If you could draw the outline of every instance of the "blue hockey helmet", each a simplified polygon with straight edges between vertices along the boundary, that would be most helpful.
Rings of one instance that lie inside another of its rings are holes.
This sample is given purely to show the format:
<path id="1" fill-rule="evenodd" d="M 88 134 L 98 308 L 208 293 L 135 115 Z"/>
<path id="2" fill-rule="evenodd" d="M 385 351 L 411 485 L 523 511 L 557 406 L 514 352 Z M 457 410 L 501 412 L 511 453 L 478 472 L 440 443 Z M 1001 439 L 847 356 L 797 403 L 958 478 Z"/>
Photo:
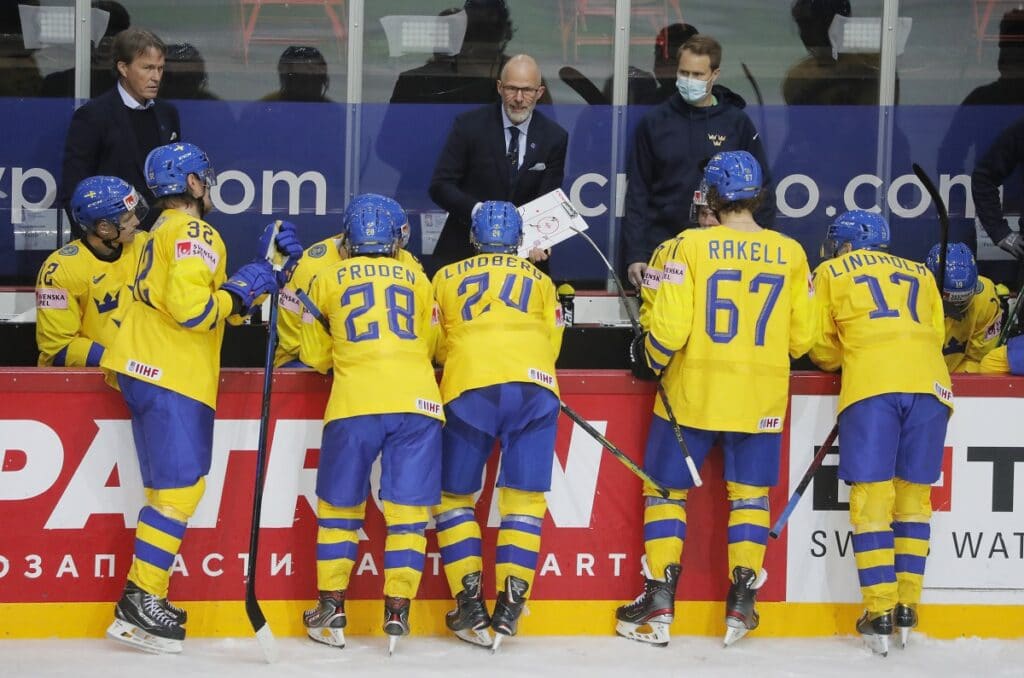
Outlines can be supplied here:
<path id="1" fill-rule="evenodd" d="M 108 222 L 120 230 L 124 215 L 132 215 L 140 220 L 144 219 L 148 211 L 147 203 L 132 186 L 120 178 L 109 176 L 94 176 L 82 180 L 76 187 L 71 199 L 71 212 L 76 222 L 86 231 L 94 232 L 99 222 L 104 221 Z"/>
<path id="2" fill-rule="evenodd" d="M 390 197 L 374 193 L 363 193 L 353 198 L 346 209 L 345 214 L 369 204 L 387 211 L 395 224 L 399 226 L 401 231 L 401 246 L 406 247 L 411 233 L 406 212 L 397 201 Z"/>
<path id="3" fill-rule="evenodd" d="M 863 210 L 850 210 L 839 215 L 827 230 L 826 241 L 822 248 L 822 257 L 834 257 L 843 245 L 849 243 L 853 249 L 886 249 L 890 239 L 889 225 L 881 215 Z"/>
<path id="4" fill-rule="evenodd" d="M 480 207 L 472 219 L 470 238 L 473 245 L 479 252 L 494 253 L 516 253 L 522 241 L 523 233 L 523 221 L 516 208 L 512 203 L 504 201 L 485 201 Z"/>
<path id="5" fill-rule="evenodd" d="M 963 243 L 948 243 L 946 252 L 945 273 L 943 280 L 943 299 L 958 305 L 965 305 L 980 289 L 977 266 L 973 254 L 967 245 Z M 939 258 L 941 245 L 936 243 L 927 254 L 926 264 L 938 281 L 940 277 Z"/>
<path id="6" fill-rule="evenodd" d="M 378 206 L 368 204 L 346 213 L 344 224 L 345 242 L 351 255 L 380 254 L 392 255 L 399 248 L 400 226 L 396 224 L 388 211 Z"/>
<path id="7" fill-rule="evenodd" d="M 144 168 L 147 185 L 156 197 L 181 194 L 187 192 L 187 178 L 189 174 L 195 174 L 208 186 L 216 185 L 216 174 L 205 152 L 193 144 L 185 142 L 178 142 L 154 148 L 147 156 Z"/>
<path id="8" fill-rule="evenodd" d="M 763 177 L 762 169 L 756 159 L 747 151 L 729 151 L 718 153 L 711 158 L 704 170 L 704 179 L 709 189 L 714 188 L 719 196 L 727 202 L 753 198 L 757 196 L 762 189 Z"/>

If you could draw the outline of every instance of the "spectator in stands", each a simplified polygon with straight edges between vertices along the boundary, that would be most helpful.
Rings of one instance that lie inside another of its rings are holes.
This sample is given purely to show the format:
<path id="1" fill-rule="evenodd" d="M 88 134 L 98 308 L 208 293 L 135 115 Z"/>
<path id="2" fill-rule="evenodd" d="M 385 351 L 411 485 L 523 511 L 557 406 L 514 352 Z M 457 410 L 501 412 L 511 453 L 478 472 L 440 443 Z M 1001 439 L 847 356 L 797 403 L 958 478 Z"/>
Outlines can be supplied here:
<path id="1" fill-rule="evenodd" d="M 261 101 L 278 101 L 327 103 L 331 101 L 326 95 L 329 85 L 329 75 L 326 61 L 323 55 L 316 47 L 305 45 L 294 45 L 286 48 L 279 59 L 278 68 L 280 83 L 280 89 L 263 97 Z"/>
<path id="2" fill-rule="evenodd" d="M 494 86 L 507 59 L 504 49 L 514 33 L 514 28 L 507 3 L 503 0 L 466 0 L 464 7 L 467 17 L 466 31 L 461 50 L 455 55 L 435 55 L 423 66 L 401 73 L 394 87 L 389 103 L 484 103 L 497 102 L 500 98 Z"/>
<path id="3" fill-rule="evenodd" d="M 208 78 L 203 57 L 196 47 L 189 43 L 178 43 L 167 46 L 164 77 L 161 86 L 161 94 L 167 99 L 202 100 L 219 100 L 219 98 L 208 90 Z"/>
<path id="4" fill-rule="evenodd" d="M 0 5 L 0 97 L 29 97 L 37 95 L 41 87 L 42 77 L 34 57 L 33 50 L 25 49 L 18 2 L 5 2 Z M 39 5 L 38 0 L 20 0 L 21 5 Z"/>

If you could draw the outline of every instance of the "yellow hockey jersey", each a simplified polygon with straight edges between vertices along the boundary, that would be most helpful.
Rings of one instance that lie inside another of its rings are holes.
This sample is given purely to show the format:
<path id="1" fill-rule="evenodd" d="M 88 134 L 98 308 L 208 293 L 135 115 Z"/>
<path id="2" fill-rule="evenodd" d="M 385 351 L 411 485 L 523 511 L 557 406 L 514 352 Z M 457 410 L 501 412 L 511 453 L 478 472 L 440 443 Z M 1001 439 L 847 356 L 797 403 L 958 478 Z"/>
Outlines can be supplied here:
<path id="1" fill-rule="evenodd" d="M 645 271 L 640 292 L 640 300 L 639 323 L 642 329 L 646 331 L 650 329 L 650 316 L 664 272 L 665 261 L 675 244 L 683 237 L 684 233 L 682 232 L 676 236 L 661 243 L 654 251 Z"/>
<path id="2" fill-rule="evenodd" d="M 821 330 L 810 354 L 813 361 L 825 370 L 843 369 L 838 411 L 867 397 L 887 393 L 930 393 L 952 408 L 951 380 L 942 355 L 944 321 L 942 302 L 933 276 L 925 265 L 890 254 L 865 250 L 855 250 L 821 263 L 815 271 L 816 308 Z"/>
<path id="3" fill-rule="evenodd" d="M 277 367 L 300 358 L 301 327 L 303 323 L 315 323 L 313 317 L 304 307 L 298 293 L 300 290 L 308 296 L 312 279 L 321 271 L 344 260 L 345 252 L 339 249 L 341 237 L 329 237 L 307 248 L 295 269 L 289 283 L 282 287 L 279 294 L 279 309 L 277 325 L 278 343 L 275 353 L 274 363 Z M 415 256 L 404 250 L 399 250 L 396 257 L 399 262 L 422 273 L 422 265 Z M 310 333 L 310 338 L 321 337 L 329 348 L 329 339 L 326 334 Z"/>
<path id="4" fill-rule="evenodd" d="M 981 288 L 972 298 L 963 316 L 959 318 L 946 316 L 945 321 L 945 340 L 943 351 L 946 364 L 950 372 L 977 373 L 981 362 L 985 355 L 996 347 L 1001 329 L 1002 314 L 1001 307 L 993 281 L 980 275 L 978 281 Z"/>
<path id="5" fill-rule="evenodd" d="M 723 226 L 689 230 L 670 247 L 650 319 L 650 329 L 645 346 L 652 368 L 665 371 L 662 380 L 679 424 L 707 430 L 746 432 L 780 432 L 786 412 L 791 358 L 804 354 L 812 344 L 814 333 L 811 300 L 813 296 L 806 256 L 799 242 L 773 231 L 743 232 Z M 655 404 L 655 414 L 668 418 L 659 398 Z"/>
<path id="6" fill-rule="evenodd" d="M 1007 344 L 996 348 L 987 353 L 982 359 L 979 364 L 978 373 L 983 374 L 1009 374 L 1012 372 L 1009 360 Z"/>
<path id="7" fill-rule="evenodd" d="M 50 255 L 41 266 L 36 283 L 36 341 L 40 352 L 38 366 L 65 366 L 69 367 L 98 366 L 104 351 L 112 342 L 131 299 L 137 263 L 150 235 L 144 231 L 138 231 L 131 243 L 123 245 L 118 258 L 108 262 L 97 257 L 82 240 L 76 240 Z"/>
<path id="8" fill-rule="evenodd" d="M 337 419 L 370 414 L 417 413 L 444 421 L 444 416 L 436 379 L 431 360 L 437 332 L 436 315 L 429 281 L 421 269 L 399 262 L 396 258 L 355 256 L 322 271 L 312 279 L 309 298 L 329 326 L 329 332 L 317 321 L 301 325 L 300 359 L 323 374 L 333 369 L 334 381 L 324 417 L 324 423 Z"/>
<path id="9" fill-rule="evenodd" d="M 1019 335 L 1010 338 L 1007 343 L 992 350 L 985 355 L 980 362 L 978 372 L 982 374 L 1005 374 L 1024 375 L 1024 335 Z"/>
<path id="10" fill-rule="evenodd" d="M 482 253 L 441 268 L 433 278 L 434 296 L 439 306 L 442 330 L 438 358 L 444 365 L 441 387 L 443 401 L 447 403 L 466 391 L 492 385 L 514 382 L 534 383 L 559 394 L 554 364 L 560 351 L 564 326 L 561 309 L 552 280 L 526 259 L 510 254 Z"/>
<path id="11" fill-rule="evenodd" d="M 225 321 L 233 309 L 232 295 L 218 288 L 226 281 L 226 251 L 219 233 L 206 222 L 174 208 L 163 212 L 153 227 L 140 259 L 134 287 L 134 302 L 129 307 L 113 344 L 105 353 L 101 365 L 106 369 L 155 384 L 215 408 L 220 374 L 220 353 Z"/>

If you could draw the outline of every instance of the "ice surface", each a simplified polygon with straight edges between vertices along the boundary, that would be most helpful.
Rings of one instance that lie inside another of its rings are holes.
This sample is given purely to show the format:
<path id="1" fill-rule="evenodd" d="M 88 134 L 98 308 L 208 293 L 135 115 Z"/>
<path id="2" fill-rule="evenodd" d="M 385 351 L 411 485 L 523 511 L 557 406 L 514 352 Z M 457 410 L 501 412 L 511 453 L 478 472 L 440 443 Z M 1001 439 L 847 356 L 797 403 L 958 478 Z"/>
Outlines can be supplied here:
<path id="1" fill-rule="evenodd" d="M 279 638 L 281 660 L 273 666 L 265 664 L 254 638 L 187 640 L 182 656 L 158 656 L 143 654 L 108 640 L 0 640 L 0 675 L 5 676 L 67 676 L 77 678 L 153 678 L 157 676 L 234 678 L 340 676 L 390 677 L 451 676 L 597 676 L 665 678 L 669 676 L 719 676 L 731 678 L 765 678 L 771 676 L 848 676 L 862 678 L 881 672 L 903 678 L 914 676 L 985 676 L 1024 676 L 1024 640 L 995 640 L 967 639 L 940 641 L 914 636 L 908 650 L 893 647 L 887 659 L 873 656 L 854 636 L 804 639 L 758 638 L 755 632 L 726 650 L 718 638 L 675 636 L 668 648 L 649 647 L 617 637 L 516 637 L 507 640 L 496 655 L 452 638 L 414 637 L 400 639 L 395 656 L 387 658 L 385 637 L 351 637 L 345 650 L 315 644 L 303 638 Z"/>

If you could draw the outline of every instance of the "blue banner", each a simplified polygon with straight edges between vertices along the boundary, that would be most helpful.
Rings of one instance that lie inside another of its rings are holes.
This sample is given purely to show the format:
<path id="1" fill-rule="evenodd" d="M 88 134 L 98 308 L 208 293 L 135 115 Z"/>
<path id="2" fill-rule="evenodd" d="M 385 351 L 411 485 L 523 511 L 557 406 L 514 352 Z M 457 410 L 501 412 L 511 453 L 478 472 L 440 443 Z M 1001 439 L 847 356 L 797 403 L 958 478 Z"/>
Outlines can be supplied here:
<path id="1" fill-rule="evenodd" d="M 362 105 L 349 112 L 343 104 L 191 101 L 177 103 L 181 113 L 183 137 L 207 150 L 220 176 L 209 221 L 223 234 L 232 268 L 256 256 L 256 239 L 264 224 L 276 217 L 297 222 L 304 242 L 310 243 L 339 232 L 345 196 L 346 155 L 352 154 L 357 190 L 394 195 L 409 212 L 414 234 L 409 249 L 420 256 L 419 214 L 439 211 L 427 194 L 430 177 L 455 115 L 471 107 L 451 105 Z M 748 107 L 747 111 L 764 139 L 778 205 L 775 228 L 800 240 L 814 266 L 825 227 L 836 214 L 850 208 L 880 208 L 891 219 L 894 253 L 920 260 L 940 235 L 934 209 L 912 175 L 911 164 L 917 162 L 930 174 L 947 201 L 953 224 L 951 239 L 974 243 L 974 209 L 970 194 L 970 174 L 975 162 L 1005 126 L 1024 114 L 1021 107 L 796 107 Z M 72 111 L 71 101 L 48 99 L 0 99 L 0 120 L 6 136 L 0 168 L 0 279 L 28 284 L 48 251 L 25 249 L 34 245 L 30 234 L 56 218 L 56 192 L 65 135 Z M 625 174 L 628 141 L 645 107 L 562 105 L 544 110 L 570 133 L 564 189 L 590 223 L 590 235 L 608 255 L 613 235 L 618 237 L 624 190 L 613 195 L 613 176 Z M 604 280 L 606 267 L 587 245 L 576 238 L 555 248 L 551 269 L 555 279 Z M 1022 182 L 1019 175 L 1006 183 L 1006 210 L 1020 212 Z M 346 146 L 347 116 L 350 112 L 358 122 L 357 149 Z M 620 123 L 618 141 L 612 130 L 617 115 Z"/>

